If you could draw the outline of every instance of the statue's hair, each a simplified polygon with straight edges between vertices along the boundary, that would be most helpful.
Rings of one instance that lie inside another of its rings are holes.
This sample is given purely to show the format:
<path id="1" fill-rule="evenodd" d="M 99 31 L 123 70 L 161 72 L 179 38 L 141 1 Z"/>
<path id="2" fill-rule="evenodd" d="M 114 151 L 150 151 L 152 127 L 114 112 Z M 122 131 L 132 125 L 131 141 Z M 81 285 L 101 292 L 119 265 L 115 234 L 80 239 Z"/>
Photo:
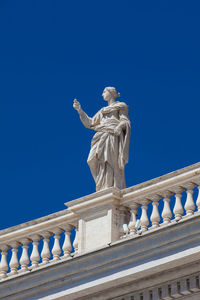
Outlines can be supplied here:
<path id="1" fill-rule="evenodd" d="M 104 89 L 108 90 L 111 95 L 116 98 L 119 97 L 120 97 L 120 93 L 117 92 L 115 87 L 107 87 Z"/>

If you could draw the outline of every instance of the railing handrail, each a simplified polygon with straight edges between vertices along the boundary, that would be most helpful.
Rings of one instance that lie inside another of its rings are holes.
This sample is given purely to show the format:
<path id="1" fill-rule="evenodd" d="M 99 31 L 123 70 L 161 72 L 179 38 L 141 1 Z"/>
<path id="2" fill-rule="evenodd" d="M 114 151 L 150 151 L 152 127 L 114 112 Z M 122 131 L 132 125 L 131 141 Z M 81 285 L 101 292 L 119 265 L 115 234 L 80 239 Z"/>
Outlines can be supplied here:
<path id="1" fill-rule="evenodd" d="M 18 225 L 4 230 L 0 231 L 0 245 L 4 244 L 8 244 L 12 242 L 13 241 L 23 239 L 23 237 L 28 236 L 39 233 L 43 230 L 47 231 L 56 226 L 61 226 L 68 223 L 74 225 L 75 222 L 76 224 L 77 218 L 74 214 L 75 213 L 70 212 L 66 210 L 61 211 L 41 218 L 35 219 L 29 222 Z"/>
<path id="2" fill-rule="evenodd" d="M 125 204 L 127 202 L 132 201 L 135 199 L 139 199 L 147 197 L 153 194 L 160 193 L 165 192 L 163 191 L 169 190 L 169 191 L 174 189 L 182 184 L 187 184 L 185 183 L 190 182 L 196 184 L 200 184 L 200 163 L 197 163 L 192 165 L 176 171 L 167 174 L 142 183 L 123 190 L 122 192 L 123 196 L 123 199 L 122 204 Z"/>

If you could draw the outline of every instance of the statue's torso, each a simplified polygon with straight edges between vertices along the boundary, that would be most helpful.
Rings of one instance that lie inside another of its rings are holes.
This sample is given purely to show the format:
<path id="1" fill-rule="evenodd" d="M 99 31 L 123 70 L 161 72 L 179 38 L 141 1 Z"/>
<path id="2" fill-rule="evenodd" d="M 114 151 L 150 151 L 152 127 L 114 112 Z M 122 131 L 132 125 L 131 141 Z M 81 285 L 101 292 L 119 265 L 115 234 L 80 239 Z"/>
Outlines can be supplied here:
<path id="1" fill-rule="evenodd" d="M 102 122 L 104 118 L 105 119 L 107 120 L 110 119 L 117 119 L 118 121 L 119 117 L 119 111 L 117 110 L 113 110 L 115 111 L 107 112 L 103 113 L 102 116 Z"/>
<path id="2" fill-rule="evenodd" d="M 99 111 L 97 115 L 98 121 L 94 127 L 93 125 L 93 129 L 97 131 L 104 132 L 114 133 L 114 130 L 116 127 L 120 122 L 120 111 L 121 111 L 128 108 L 126 104 L 122 102 L 115 102 L 115 104 L 108 106 L 104 107 Z"/>

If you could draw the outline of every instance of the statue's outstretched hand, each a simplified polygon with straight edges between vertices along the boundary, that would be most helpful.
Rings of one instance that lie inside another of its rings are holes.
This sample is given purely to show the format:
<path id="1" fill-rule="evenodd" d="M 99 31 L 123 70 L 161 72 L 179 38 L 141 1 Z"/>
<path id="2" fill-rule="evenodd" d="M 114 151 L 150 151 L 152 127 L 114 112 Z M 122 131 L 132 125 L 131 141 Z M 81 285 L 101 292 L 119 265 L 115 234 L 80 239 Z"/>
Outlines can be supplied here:
<path id="1" fill-rule="evenodd" d="M 75 110 L 80 111 L 81 107 L 80 103 L 76 100 L 78 99 L 74 99 L 73 106 Z"/>

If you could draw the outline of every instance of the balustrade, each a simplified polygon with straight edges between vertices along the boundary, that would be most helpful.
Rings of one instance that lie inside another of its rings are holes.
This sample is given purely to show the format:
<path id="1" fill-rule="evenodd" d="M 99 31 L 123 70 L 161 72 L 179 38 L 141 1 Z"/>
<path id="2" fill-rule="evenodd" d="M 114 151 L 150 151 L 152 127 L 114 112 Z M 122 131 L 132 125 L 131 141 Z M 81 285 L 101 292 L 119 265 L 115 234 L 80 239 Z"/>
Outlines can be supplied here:
<path id="1" fill-rule="evenodd" d="M 176 183 L 171 186 L 162 187 L 160 188 L 158 184 L 153 194 L 151 186 L 146 188 L 152 191 L 149 193 L 143 190 L 140 193 L 136 190 L 129 194 L 128 192 L 124 195 L 123 204 L 130 209 L 131 215 L 130 221 L 128 225 L 129 230 L 128 235 L 132 235 L 144 233 L 150 230 L 169 225 L 170 223 L 174 223 L 184 219 L 200 212 L 200 185 L 199 178 L 195 179 L 192 178 L 187 181 L 179 183 L 176 179 Z M 141 227 L 139 230 L 136 225 L 138 212 L 139 207 L 141 210 L 141 214 L 140 221 Z M 198 195 L 194 197 L 194 191 L 197 186 L 198 191 Z M 184 205 L 184 199 L 186 200 Z M 127 237 L 127 233 L 124 237 Z M 140 194 L 145 196 L 140 196 Z"/>
<path id="2" fill-rule="evenodd" d="M 46 226 L 42 226 L 47 230 L 42 231 L 37 229 L 42 225 L 31 226 L 30 231 L 25 227 L 21 230 L 19 229 L 15 234 L 10 232 L 11 238 L 10 236 L 11 241 L 0 245 L 1 254 L 0 271 L 0 279 L 3 279 L 9 276 L 17 275 L 18 273 L 27 272 L 36 269 L 41 266 L 52 262 L 60 260 L 62 254 L 62 259 L 69 258 L 72 251 L 71 236 L 71 232 L 74 227 L 73 225 L 69 224 L 62 223 L 52 228 L 51 225 L 56 220 L 52 220 L 47 222 Z M 59 240 L 63 234 L 64 242 L 61 250 L 61 248 Z M 54 234 L 54 242 L 53 247 L 50 238 Z M 78 247 L 78 241 L 76 241 L 76 250 Z M 23 232 L 26 232 L 26 235 L 24 236 Z M 9 255 L 10 259 L 6 259 Z M 35 232 L 33 231 L 35 226 Z M 17 250 L 22 249 L 19 251 Z M 6 254 L 11 253 L 8 255 Z"/>
<path id="3" fill-rule="evenodd" d="M 120 238 L 134 237 L 138 234 L 146 235 L 150 231 L 156 231 L 167 226 L 171 226 L 175 223 L 182 222 L 200 213 L 200 169 L 199 167 L 191 171 L 184 170 L 174 176 L 169 174 L 158 179 L 121 191 L 120 193 L 116 192 L 114 200 L 108 208 L 109 212 L 108 216 L 114 216 L 109 219 L 113 225 L 114 229 L 112 237 L 116 237 L 114 241 Z M 20 273 L 29 272 L 47 264 L 59 262 L 62 259 L 68 259 L 73 251 L 73 256 L 82 253 L 81 246 L 83 247 L 83 237 L 84 229 L 82 225 L 85 221 L 79 222 L 79 208 L 81 212 L 85 209 L 82 202 L 75 200 L 75 205 L 71 212 L 67 210 L 36 220 L 32 221 L 27 224 L 23 224 L 7 230 L 0 232 L 0 249 L 1 253 L 0 272 L 0 279 L 4 279 L 8 276 L 15 276 Z M 75 237 L 72 246 L 71 237 L 72 230 Z M 87 200 L 95 205 L 96 198 Z M 103 197 L 107 197 L 106 192 L 102 197 L 106 206 L 106 202 Z M 92 239 L 92 235 L 84 235 Z M 121 232 L 123 227 L 125 235 Z M 79 232 L 78 223 L 80 227 L 80 234 Z"/>

